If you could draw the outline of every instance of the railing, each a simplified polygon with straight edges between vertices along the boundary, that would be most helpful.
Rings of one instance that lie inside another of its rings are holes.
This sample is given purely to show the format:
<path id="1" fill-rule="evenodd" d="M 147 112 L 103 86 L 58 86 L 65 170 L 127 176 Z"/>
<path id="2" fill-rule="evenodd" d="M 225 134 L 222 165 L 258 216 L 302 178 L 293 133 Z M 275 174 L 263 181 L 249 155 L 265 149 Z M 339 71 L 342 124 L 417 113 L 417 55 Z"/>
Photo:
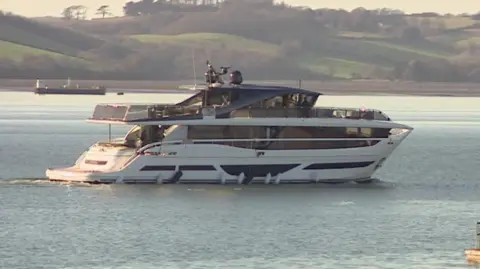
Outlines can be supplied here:
<path id="1" fill-rule="evenodd" d="M 187 141 L 184 140 L 176 140 L 172 141 L 167 141 L 157 142 L 149 144 L 146 145 L 137 150 L 137 153 L 142 153 L 147 150 L 152 148 L 159 147 L 164 145 L 168 145 L 183 144 Z"/>
<path id="2" fill-rule="evenodd" d="M 190 115 L 201 114 L 202 110 L 201 106 L 192 106 L 188 107 L 182 106 L 174 106 L 154 105 L 149 107 L 148 116 L 149 119 L 159 119 L 174 116 Z"/>
<path id="3" fill-rule="evenodd" d="M 96 120 L 123 121 L 128 121 L 141 119 L 160 118 L 173 115 L 177 115 L 188 114 L 192 113 L 194 109 L 198 109 L 199 108 L 185 107 L 175 106 L 171 104 L 137 104 L 133 105 L 123 104 L 98 104 L 95 108 L 91 119 Z"/>
<path id="4" fill-rule="evenodd" d="M 340 118 L 355 119 L 378 120 L 389 120 L 388 116 L 379 110 L 367 109 L 366 110 L 353 108 L 337 108 L 319 107 L 311 108 L 307 107 L 285 108 L 277 108 L 273 107 L 269 108 L 263 107 L 248 107 L 231 112 L 230 117 L 238 117 L 257 118 L 261 117 L 278 118 L 278 117 L 285 118 Z"/>
<path id="5" fill-rule="evenodd" d="M 354 108 L 339 108 L 317 107 L 315 108 L 305 107 L 285 108 L 279 107 L 247 107 L 230 112 L 230 117 L 237 117 L 258 118 L 262 117 L 277 118 L 342 118 L 355 119 L 378 120 L 390 120 L 388 116 L 378 110 L 374 110 L 370 109 L 366 110 Z M 121 121 L 126 121 L 146 119 L 154 120 L 155 119 L 163 119 L 174 116 L 191 115 L 216 116 L 216 112 L 217 106 L 206 107 L 194 106 L 189 107 L 161 104 L 157 105 L 97 105 L 91 119 L 98 120 Z"/>

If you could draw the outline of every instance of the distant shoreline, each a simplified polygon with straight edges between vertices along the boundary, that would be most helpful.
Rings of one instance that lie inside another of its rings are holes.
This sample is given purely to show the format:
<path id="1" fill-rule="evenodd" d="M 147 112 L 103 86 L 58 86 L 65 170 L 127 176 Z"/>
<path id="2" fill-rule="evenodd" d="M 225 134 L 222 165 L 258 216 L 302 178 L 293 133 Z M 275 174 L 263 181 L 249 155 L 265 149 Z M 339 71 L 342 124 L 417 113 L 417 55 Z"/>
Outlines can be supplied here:
<path id="1" fill-rule="evenodd" d="M 438 83 L 428 82 L 424 83 L 401 81 L 396 82 L 372 80 L 344 81 L 318 81 L 306 80 L 301 82 L 303 88 L 314 91 L 320 92 L 326 95 L 393 95 L 416 96 L 434 96 L 457 97 L 480 97 L 480 83 Z M 94 85 L 103 85 L 107 88 L 107 92 L 142 93 L 191 93 L 191 90 L 184 90 L 179 88 L 180 85 L 192 85 L 195 83 L 191 80 L 175 81 L 124 81 L 102 80 L 72 80 L 73 85 L 77 84 L 82 87 L 90 87 Z M 23 92 L 33 91 L 36 80 L 18 79 L 0 79 L 0 91 Z M 299 86 L 299 81 L 290 80 L 280 81 L 273 81 L 249 81 L 244 83 L 259 84 L 267 84 L 297 87 Z M 57 87 L 66 83 L 66 80 L 42 80 L 48 85 L 52 87 Z M 202 84 L 203 80 L 197 80 L 197 84 Z"/>

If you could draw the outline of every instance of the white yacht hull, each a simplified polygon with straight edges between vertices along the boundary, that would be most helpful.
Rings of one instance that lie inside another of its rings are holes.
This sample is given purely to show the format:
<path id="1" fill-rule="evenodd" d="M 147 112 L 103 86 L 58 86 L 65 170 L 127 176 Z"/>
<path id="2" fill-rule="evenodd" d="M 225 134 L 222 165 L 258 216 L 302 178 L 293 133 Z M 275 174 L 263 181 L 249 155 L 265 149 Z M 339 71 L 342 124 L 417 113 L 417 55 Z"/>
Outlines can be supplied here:
<path id="1" fill-rule="evenodd" d="M 411 130 L 407 130 L 402 133 L 385 139 L 373 146 L 342 149 L 296 150 L 259 150 L 240 148 L 214 144 L 188 144 L 166 145 L 154 148 L 147 154 L 137 155 L 133 149 L 119 149 L 92 148 L 79 158 L 77 162 L 73 167 L 57 169 L 47 169 L 46 176 L 53 181 L 82 182 L 108 184 L 116 183 L 133 184 L 145 183 L 150 184 L 170 184 L 174 183 L 197 184 L 296 184 L 322 183 L 369 182 L 374 173 L 408 135 Z M 97 164 L 86 163 L 87 158 L 97 160 Z"/>

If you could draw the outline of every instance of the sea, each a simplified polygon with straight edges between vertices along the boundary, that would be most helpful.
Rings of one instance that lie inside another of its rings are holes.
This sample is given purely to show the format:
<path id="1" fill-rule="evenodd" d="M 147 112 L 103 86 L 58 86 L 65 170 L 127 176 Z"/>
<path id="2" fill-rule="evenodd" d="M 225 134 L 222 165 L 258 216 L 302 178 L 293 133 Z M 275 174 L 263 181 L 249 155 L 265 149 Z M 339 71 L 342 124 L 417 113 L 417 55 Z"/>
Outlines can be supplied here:
<path id="1" fill-rule="evenodd" d="M 45 170 L 49 167 L 59 167 L 73 164 L 83 151 L 96 141 L 108 139 L 108 126 L 85 122 L 97 103 L 129 103 L 172 102 L 186 98 L 186 94 L 135 94 L 96 96 L 38 96 L 30 92 L 0 92 L 0 268 L 11 269 L 66 269 L 223 268 L 266 268 L 279 269 L 322 268 L 335 269 L 358 268 L 473 268 L 465 259 L 464 250 L 475 246 L 475 223 L 480 219 L 480 98 L 469 97 L 351 96 L 320 96 L 317 105 L 377 108 L 387 113 L 393 120 L 412 126 L 415 130 L 397 149 L 377 173 L 373 184 L 315 185 L 294 186 L 284 185 L 223 186 L 183 185 L 96 185 L 51 183 L 45 180 Z M 113 135 L 120 136 L 128 130 L 123 126 L 112 126 Z"/>

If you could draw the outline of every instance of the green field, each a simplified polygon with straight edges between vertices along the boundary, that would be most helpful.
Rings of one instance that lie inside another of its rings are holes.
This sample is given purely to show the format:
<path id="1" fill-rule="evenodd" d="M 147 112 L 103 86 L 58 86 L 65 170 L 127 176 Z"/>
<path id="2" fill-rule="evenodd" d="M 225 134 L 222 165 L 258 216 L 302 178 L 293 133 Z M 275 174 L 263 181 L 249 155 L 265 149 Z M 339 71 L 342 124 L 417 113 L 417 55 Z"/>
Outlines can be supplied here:
<path id="1" fill-rule="evenodd" d="M 314 72 L 344 78 L 349 78 L 353 72 L 365 75 L 375 68 L 391 68 L 396 62 L 408 59 L 420 59 L 443 58 L 450 57 L 450 53 L 431 47 L 429 51 L 424 47 L 409 46 L 393 43 L 389 38 L 377 36 L 378 40 L 372 40 L 373 35 L 366 35 L 362 37 L 361 33 L 346 33 L 356 38 L 337 38 L 333 37 L 326 40 L 319 41 L 318 47 L 314 52 L 302 53 L 290 60 L 299 66 Z M 215 33 L 192 33 L 177 35 L 133 35 L 128 37 L 144 43 L 190 48 L 211 49 L 248 52 L 256 53 L 270 57 L 278 56 L 281 49 L 280 45 L 254 40 L 239 36 Z M 55 52 L 9 42 L 1 41 L 0 46 L 0 57 L 18 61 L 29 55 L 40 55 L 49 56 L 59 59 L 79 60 L 78 58 L 70 57 L 59 52 Z M 38 47 L 52 47 L 47 39 L 37 38 L 32 43 L 42 44 Z M 466 39 L 458 42 L 457 46 L 464 46 Z M 73 52 L 61 47 L 60 52 Z M 477 42 L 477 39 L 471 39 Z M 352 52 L 348 54 L 344 52 Z"/>
<path id="2" fill-rule="evenodd" d="M 300 58 L 297 63 L 302 67 L 314 72 L 328 75 L 332 75 L 339 78 L 350 78 L 354 72 L 363 75 L 368 75 L 375 67 L 375 65 L 360 62 L 345 60 L 337 58 L 327 58 L 329 57 L 322 58 L 311 55 L 313 57 L 309 57 L 309 55 L 305 55 L 305 57 Z"/>
<path id="3" fill-rule="evenodd" d="M 279 49 L 278 45 L 266 43 L 265 42 L 244 38 L 244 37 L 226 34 L 212 33 L 188 33 L 190 34 L 172 35 L 133 35 L 132 38 L 142 42 L 163 45 L 181 46 L 185 47 L 200 48 L 219 49 L 243 51 L 247 51 L 259 53 L 272 56 L 277 54 Z"/>
<path id="4" fill-rule="evenodd" d="M 380 35 L 373 35 L 365 34 L 366 40 L 362 37 L 361 33 L 343 32 L 342 35 L 356 36 L 352 38 L 332 38 L 319 40 L 317 48 L 314 52 L 302 53 L 290 60 L 294 63 L 313 72 L 324 74 L 333 74 L 337 77 L 349 78 L 352 73 L 366 74 L 375 68 L 391 68 L 395 62 L 402 61 L 406 59 L 422 59 L 445 58 L 451 55 L 447 52 L 437 49 L 432 45 L 428 51 L 423 45 L 418 47 L 392 43 L 388 37 L 380 38 Z M 191 33 L 193 34 L 169 35 L 134 35 L 130 37 L 139 41 L 152 44 L 199 48 L 220 49 L 253 52 L 268 56 L 279 55 L 280 45 L 263 42 L 233 35 L 213 33 Z M 378 37 L 377 41 L 371 40 L 372 37 Z M 346 55 L 345 51 L 354 52 Z"/>
<path id="5" fill-rule="evenodd" d="M 351 78 L 354 73 L 368 76 L 375 70 L 391 70 L 400 63 L 405 63 L 414 60 L 451 59 L 474 44 L 480 44 L 480 27 L 475 28 L 476 21 L 466 17 L 445 17 L 425 18 L 405 16 L 406 23 L 401 24 L 396 31 L 388 31 L 383 28 L 374 33 L 347 31 L 340 27 L 325 32 L 309 30 L 316 35 L 306 33 L 297 40 L 297 36 L 287 33 L 279 38 L 272 34 L 270 39 L 265 37 L 269 32 L 262 29 L 259 35 L 248 35 L 257 39 L 245 38 L 250 29 L 235 31 L 245 36 L 220 33 L 205 32 L 170 35 L 148 34 L 131 34 L 139 32 L 160 32 L 150 17 L 128 17 L 82 21 L 68 21 L 60 19 L 38 19 L 44 23 L 22 22 L 18 20 L 0 21 L 0 58 L 20 62 L 30 56 L 43 56 L 50 57 L 58 61 L 81 64 L 86 68 L 97 71 L 109 70 L 114 65 L 120 69 L 125 65 L 136 70 L 137 66 L 146 66 L 152 70 L 167 64 L 168 59 L 157 60 L 155 64 L 148 62 L 151 52 L 155 53 L 155 49 L 174 48 L 195 49 L 222 52 L 223 57 L 234 59 L 245 57 L 245 62 L 251 63 L 268 62 L 275 68 L 280 63 L 302 68 L 319 75 L 332 75 L 339 78 Z M 429 33 L 421 33 L 423 37 L 408 41 L 402 40 L 401 30 L 409 26 L 422 26 L 427 19 L 430 26 L 436 25 L 443 29 L 430 29 Z M 88 27 L 97 28 L 104 27 L 106 34 L 91 34 Z M 119 34 L 114 34 L 125 26 L 121 23 L 131 23 L 130 28 Z M 185 61 L 175 59 L 169 61 L 179 66 Z M 180 58 L 184 58 L 181 51 L 177 51 Z M 144 52 L 143 59 L 137 55 Z"/>
<path id="6" fill-rule="evenodd" d="M 7 59 L 18 62 L 29 56 L 46 56 L 51 57 L 57 60 L 66 60 L 81 61 L 80 59 L 73 57 L 68 56 L 55 52 L 44 50 L 22 45 L 4 41 L 0 41 L 0 58 Z"/>

